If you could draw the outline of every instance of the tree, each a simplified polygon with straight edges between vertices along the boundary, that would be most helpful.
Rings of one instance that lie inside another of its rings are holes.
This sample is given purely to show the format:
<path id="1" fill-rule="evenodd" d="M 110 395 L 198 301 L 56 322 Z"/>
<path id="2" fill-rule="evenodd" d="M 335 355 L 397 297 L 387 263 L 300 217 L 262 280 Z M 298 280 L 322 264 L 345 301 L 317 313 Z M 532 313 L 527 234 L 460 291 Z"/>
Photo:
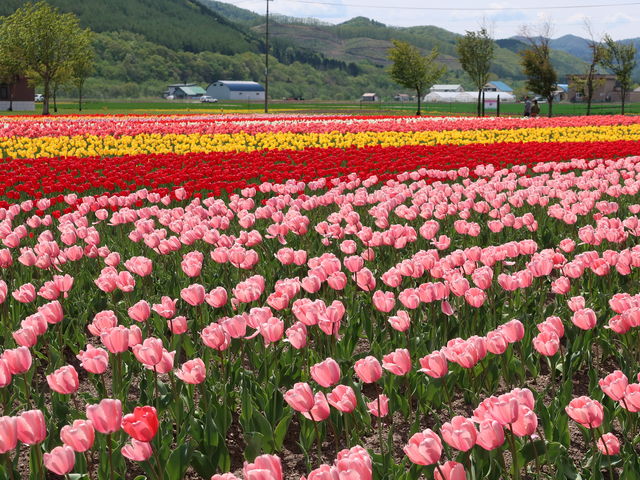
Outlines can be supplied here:
<path id="1" fill-rule="evenodd" d="M 49 114 L 49 101 L 53 92 L 52 87 L 68 82 L 71 78 L 74 62 L 87 54 L 87 31 L 80 28 L 78 18 L 72 13 L 63 14 L 43 1 L 33 4 L 27 4 L 4 19 L 0 27 L 0 47 L 13 55 L 14 60 L 27 75 L 31 83 L 43 84 L 44 90 L 43 115 Z M 0 53 L 0 59 L 6 56 Z"/>
<path id="2" fill-rule="evenodd" d="M 456 45 L 456 48 L 462 68 L 471 78 L 478 90 L 477 109 L 477 115 L 481 117 L 482 111 L 481 102 L 483 89 L 489 78 L 489 73 L 491 62 L 494 56 L 495 44 L 485 28 L 481 28 L 478 32 L 467 31 L 464 36 L 459 38 Z"/>
<path id="3" fill-rule="evenodd" d="M 635 55 L 637 50 L 634 45 L 630 43 L 615 42 L 608 34 L 604 36 L 602 44 L 599 48 L 600 52 L 600 64 L 614 74 L 620 86 L 621 94 L 621 114 L 624 114 L 626 97 L 631 85 L 631 74 L 636 65 Z"/>
<path id="4" fill-rule="evenodd" d="M 71 81 L 78 90 L 78 99 L 79 111 L 82 111 L 82 107 L 83 89 L 85 81 L 94 70 L 94 62 L 95 54 L 92 47 L 93 39 L 93 32 L 85 29 L 79 37 L 79 42 L 84 43 L 84 47 L 81 46 L 77 51 L 84 52 L 72 61 Z"/>
<path id="5" fill-rule="evenodd" d="M 437 64 L 435 60 L 439 55 L 436 47 L 426 56 L 422 56 L 418 49 L 406 42 L 393 40 L 394 45 L 389 52 L 389 58 L 393 62 L 390 71 L 390 75 L 393 80 L 404 87 L 415 89 L 418 97 L 418 107 L 416 115 L 421 115 L 421 99 L 426 87 L 434 82 L 443 75 L 446 69 L 445 67 Z"/>
<path id="6" fill-rule="evenodd" d="M 529 90 L 540 95 L 546 99 L 549 107 L 547 116 L 552 117 L 552 108 L 554 96 L 557 86 L 557 73 L 551 63 L 550 56 L 549 36 L 551 27 L 548 23 L 542 27 L 541 35 L 535 36 L 530 35 L 525 27 L 522 32 L 528 41 L 529 47 L 520 52 L 521 58 L 521 63 L 524 73 L 527 78 L 526 85 Z"/>
<path id="7" fill-rule="evenodd" d="M 21 72 L 18 64 L 10 53 L 1 47 L 2 38 L 0 38 L 0 83 L 5 83 L 8 85 L 9 95 L 9 111 L 13 111 L 13 100 L 15 84 L 19 81 Z"/>

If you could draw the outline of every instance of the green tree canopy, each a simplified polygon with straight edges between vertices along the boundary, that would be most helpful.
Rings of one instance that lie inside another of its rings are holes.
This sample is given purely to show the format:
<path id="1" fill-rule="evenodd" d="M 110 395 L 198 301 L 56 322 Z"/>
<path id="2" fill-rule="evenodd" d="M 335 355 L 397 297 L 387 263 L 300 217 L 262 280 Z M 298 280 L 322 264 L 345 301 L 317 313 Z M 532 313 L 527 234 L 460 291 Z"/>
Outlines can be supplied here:
<path id="1" fill-rule="evenodd" d="M 438 56 L 438 50 L 434 47 L 428 56 L 423 56 L 417 48 L 404 41 L 393 40 L 394 47 L 389 50 L 389 57 L 392 62 L 390 70 L 390 75 L 393 80 L 404 87 L 415 89 L 418 97 L 418 106 L 417 115 L 421 114 L 420 106 L 422 96 L 428 86 L 436 81 L 445 73 L 446 68 L 434 62 Z"/>
<path id="2" fill-rule="evenodd" d="M 79 62 L 85 62 L 87 57 L 92 57 L 90 32 L 81 28 L 77 17 L 71 13 L 63 14 L 43 1 L 34 4 L 29 3 L 4 19 L 0 25 L 0 61 L 10 55 L 21 71 L 25 72 L 32 83 L 41 83 L 44 88 L 43 114 L 49 114 L 49 103 L 53 86 L 69 82 L 73 78 L 74 66 Z"/>
<path id="3" fill-rule="evenodd" d="M 481 106 L 481 96 L 484 85 L 488 82 L 490 70 L 491 62 L 494 56 L 495 44 L 484 27 L 477 32 L 467 31 L 465 35 L 459 38 L 456 45 L 459 60 L 463 70 L 469 75 L 478 90 L 477 109 L 478 116 L 480 116 L 482 111 Z"/>
<path id="4" fill-rule="evenodd" d="M 544 36 L 534 37 L 529 39 L 529 47 L 521 51 L 521 63 L 524 72 L 527 78 L 526 84 L 527 88 L 533 92 L 538 94 L 547 99 L 549 107 L 548 114 L 551 118 L 552 112 L 553 99 L 557 86 L 557 73 L 550 60 L 550 54 L 549 39 Z"/>
<path id="5" fill-rule="evenodd" d="M 599 60 L 601 65 L 612 72 L 616 77 L 620 85 L 621 93 L 621 113 L 624 114 L 626 96 L 631 87 L 631 75 L 636 65 L 635 55 L 637 50 L 632 43 L 623 43 L 614 41 L 609 35 L 605 35 L 602 43 L 599 47 Z"/>

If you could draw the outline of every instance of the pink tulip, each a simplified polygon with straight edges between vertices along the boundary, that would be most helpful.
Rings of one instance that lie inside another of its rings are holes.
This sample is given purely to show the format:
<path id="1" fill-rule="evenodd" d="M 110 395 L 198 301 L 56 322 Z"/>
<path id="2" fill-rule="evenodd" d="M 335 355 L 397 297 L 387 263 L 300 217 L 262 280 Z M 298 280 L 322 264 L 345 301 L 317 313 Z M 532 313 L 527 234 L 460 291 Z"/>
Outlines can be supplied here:
<path id="1" fill-rule="evenodd" d="M 201 337 L 205 345 L 215 350 L 223 351 L 227 349 L 231 342 L 231 338 L 222 325 L 215 323 L 211 323 L 209 326 L 205 327 L 201 333 Z"/>
<path id="2" fill-rule="evenodd" d="M 376 399 L 372 401 L 367 403 L 367 407 L 370 414 L 377 417 L 384 417 L 388 414 L 389 410 L 388 405 L 389 400 L 387 396 L 381 393 Z"/>
<path id="3" fill-rule="evenodd" d="M 223 474 L 216 474 L 212 476 L 210 480 L 240 480 L 240 479 L 231 473 L 225 473 Z"/>
<path id="4" fill-rule="evenodd" d="M 475 308 L 478 308 L 482 306 L 486 300 L 487 296 L 484 291 L 476 287 L 472 287 L 465 291 L 464 295 L 465 299 L 469 305 Z"/>
<path id="5" fill-rule="evenodd" d="M 411 360 L 409 352 L 407 349 L 396 349 L 395 351 L 384 356 L 382 367 L 386 370 L 396 375 L 402 376 L 407 374 L 411 369 Z"/>
<path id="6" fill-rule="evenodd" d="M 25 373 L 31 368 L 32 362 L 32 356 L 30 351 L 27 347 L 21 346 L 19 347 L 5 350 L 1 356 L 12 375 L 17 375 Z"/>
<path id="7" fill-rule="evenodd" d="M 298 383 L 294 384 L 293 388 L 287 391 L 284 396 L 285 401 L 295 410 L 299 412 L 309 412 L 313 407 L 315 402 L 313 393 L 310 386 L 306 383 Z"/>
<path id="8" fill-rule="evenodd" d="M 393 328 L 398 331 L 403 332 L 407 331 L 410 326 L 410 318 L 407 312 L 403 310 L 398 310 L 397 315 L 389 317 L 388 321 Z"/>
<path id="9" fill-rule="evenodd" d="M 486 336 L 486 342 L 485 342 L 487 350 L 492 353 L 498 355 L 503 354 L 506 350 L 508 346 L 508 343 L 505 337 L 499 329 L 497 330 L 488 332 Z"/>
<path id="10" fill-rule="evenodd" d="M 495 449 L 502 445 L 505 440 L 504 430 L 501 424 L 495 420 L 488 419 L 480 422 L 479 427 L 479 432 L 476 441 L 479 446 L 488 451 Z"/>
<path id="11" fill-rule="evenodd" d="M 640 383 L 635 383 L 627 385 L 624 398 L 621 401 L 621 405 L 626 409 L 631 412 L 640 412 Z"/>
<path id="12" fill-rule="evenodd" d="M 421 465 L 431 465 L 437 463 L 441 456 L 442 452 L 442 443 L 439 436 L 430 429 L 427 429 L 422 432 L 414 434 L 409 440 L 407 444 L 403 449 L 405 453 L 414 464 Z"/>
<path id="13" fill-rule="evenodd" d="M 99 337 L 103 331 L 107 331 L 114 327 L 118 324 L 118 320 L 114 312 L 110 310 L 106 310 L 97 313 L 94 317 L 92 321 L 87 327 L 91 334 L 95 336 Z"/>
<path id="14" fill-rule="evenodd" d="M 130 438 L 130 443 L 124 445 L 121 450 L 121 454 L 126 458 L 132 461 L 142 462 L 148 460 L 152 455 L 153 451 L 150 443 L 146 442 L 139 441 L 134 438 Z"/>
<path id="15" fill-rule="evenodd" d="M 533 338 L 532 342 L 534 347 L 539 354 L 546 356 L 552 356 L 556 354 L 559 349 L 560 345 L 560 340 L 555 332 L 551 331 L 544 331 Z"/>
<path id="16" fill-rule="evenodd" d="M 116 399 L 103 399 L 97 404 L 87 405 L 86 410 L 86 416 L 91 422 L 96 431 L 105 434 L 109 434 L 117 431 L 121 428 L 122 416 L 122 406 L 120 400 Z"/>
<path id="17" fill-rule="evenodd" d="M 175 335 L 180 335 L 185 333 L 188 329 L 187 321 L 186 317 L 182 316 L 178 316 L 174 318 L 167 320 L 167 325 L 170 331 Z"/>
<path id="18" fill-rule="evenodd" d="M 442 439 L 455 449 L 466 452 L 476 444 L 477 431 L 472 421 L 462 416 L 456 416 L 451 419 L 451 422 L 447 422 L 442 425 L 441 430 Z"/>
<path id="19" fill-rule="evenodd" d="M 188 287 L 182 289 L 180 295 L 183 300 L 192 306 L 196 306 L 200 305 L 204 302 L 205 298 L 205 290 L 203 286 L 199 284 L 193 284 Z"/>
<path id="20" fill-rule="evenodd" d="M 285 332 L 288 342 L 296 349 L 300 349 L 306 347 L 307 337 L 307 331 L 306 327 L 302 322 L 298 321 L 289 328 Z"/>
<path id="21" fill-rule="evenodd" d="M 22 303 L 29 303 L 35 300 L 36 294 L 35 287 L 30 283 L 22 285 L 16 290 L 12 294 L 15 300 Z"/>
<path id="22" fill-rule="evenodd" d="M 141 345 L 135 345 L 132 350 L 136 358 L 140 362 L 146 365 L 157 365 L 162 359 L 163 347 L 162 342 L 163 341 L 157 338 L 151 337 L 145 339 Z"/>
<path id="23" fill-rule="evenodd" d="M 46 437 L 46 427 L 43 413 L 39 410 L 30 410 L 23 413 L 17 417 L 17 436 L 20 441 L 28 445 L 35 445 L 44 441 Z"/>
<path id="24" fill-rule="evenodd" d="M 89 344 L 88 343 L 86 351 L 81 350 L 77 356 L 80 361 L 83 368 L 89 372 L 95 374 L 101 374 L 105 372 L 108 366 L 109 361 L 108 352 L 101 348 L 96 348 Z"/>
<path id="25" fill-rule="evenodd" d="M 47 469 L 58 475 L 65 475 L 72 471 L 75 464 L 75 451 L 69 446 L 59 446 L 55 448 L 49 453 L 44 453 L 43 458 L 43 463 Z"/>
<path id="26" fill-rule="evenodd" d="M 600 438 L 597 443 L 598 450 L 604 455 L 617 455 L 620 451 L 620 443 L 616 436 L 612 433 L 604 433 Z"/>
<path id="27" fill-rule="evenodd" d="M 501 333 L 503 334 L 509 343 L 514 343 L 521 340 L 524 336 L 524 325 L 519 320 L 515 319 L 500 326 Z"/>
<path id="28" fill-rule="evenodd" d="M 574 399 L 565 408 L 566 413 L 574 420 L 587 428 L 597 428 L 602 424 L 603 418 L 603 407 L 599 402 L 586 396 L 582 396 Z"/>
<path id="29" fill-rule="evenodd" d="M 312 366 L 310 370 L 311 375 L 315 382 L 323 387 L 327 388 L 339 382 L 341 373 L 340 372 L 340 368 L 337 362 L 331 358 L 327 358 L 327 359 Z"/>
<path id="30" fill-rule="evenodd" d="M 614 401 L 619 401 L 623 399 L 628 385 L 628 379 L 622 371 L 616 370 L 604 378 L 599 380 L 599 385 L 602 391 Z"/>
<path id="31" fill-rule="evenodd" d="M 129 329 L 123 326 L 117 326 L 101 333 L 100 338 L 103 344 L 111 353 L 116 354 L 124 352 L 129 349 L 129 338 L 130 334 Z"/>
<path id="32" fill-rule="evenodd" d="M 215 308 L 219 308 L 223 306 L 227 303 L 228 298 L 227 291 L 222 287 L 216 287 L 209 292 L 205 297 L 205 301 L 211 306 Z"/>
<path id="33" fill-rule="evenodd" d="M 76 392 L 79 387 L 79 381 L 78 374 L 74 367 L 69 364 L 58 369 L 46 377 L 49 387 L 56 392 L 62 394 L 70 394 Z"/>
<path id="34" fill-rule="evenodd" d="M 382 375 L 382 368 L 378 360 L 372 356 L 368 356 L 357 361 L 354 365 L 354 369 L 356 374 L 363 383 L 373 383 L 380 379 Z"/>
<path id="35" fill-rule="evenodd" d="M 16 448 L 18 436 L 17 429 L 17 417 L 3 416 L 0 419 L 0 454 L 4 454 Z"/>
<path id="36" fill-rule="evenodd" d="M 380 290 L 377 290 L 372 297 L 373 304 L 376 309 L 382 312 L 390 312 L 394 308 L 395 304 L 395 297 L 393 292 L 384 292 Z"/>
<path id="37" fill-rule="evenodd" d="M 54 301 L 38 307 L 38 313 L 46 320 L 48 324 L 54 324 L 58 323 L 62 320 L 64 316 L 62 306 L 58 300 Z"/>
<path id="38" fill-rule="evenodd" d="M 330 410 L 328 402 L 325 394 L 321 392 L 317 392 L 314 397 L 314 404 L 312 408 L 307 412 L 300 412 L 308 419 L 317 422 L 325 420 L 330 414 Z"/>
<path id="39" fill-rule="evenodd" d="M 95 437 L 95 432 L 91 420 L 76 419 L 78 420 L 74 420 L 73 425 L 65 425 L 60 432 L 60 437 L 64 444 L 70 446 L 75 452 L 84 452 L 90 449 L 93 445 Z"/>
<path id="40" fill-rule="evenodd" d="M 136 257 L 133 257 L 127 260 L 124 264 L 127 269 L 131 272 L 143 277 L 150 275 L 152 273 L 153 265 L 152 261 L 145 257 L 140 256 Z"/>
<path id="41" fill-rule="evenodd" d="M 151 308 L 149 304 L 146 300 L 140 300 L 135 304 L 128 309 L 128 314 L 130 318 L 138 322 L 145 322 L 149 317 L 151 312 Z"/>
<path id="42" fill-rule="evenodd" d="M 30 348 L 36 345 L 38 341 L 38 335 L 34 328 L 30 326 L 28 326 L 15 331 L 11 334 L 17 344 L 20 346 Z"/>
<path id="43" fill-rule="evenodd" d="M 175 371 L 177 377 L 186 383 L 193 384 L 201 384 L 206 378 L 206 368 L 204 363 L 199 357 L 188 361 L 183 364 L 181 368 Z"/>
<path id="44" fill-rule="evenodd" d="M 463 464 L 453 461 L 447 461 L 442 465 L 438 466 L 434 472 L 434 480 L 466 480 L 467 478 L 465 470 Z"/>
<path id="45" fill-rule="evenodd" d="M 344 413 L 350 413 L 355 409 L 357 402 L 355 393 L 351 387 L 343 385 L 337 385 L 327 397 L 328 403 L 338 410 Z"/>
<path id="46" fill-rule="evenodd" d="M 583 330 L 588 330 L 592 329 L 596 326 L 597 320 L 595 313 L 592 309 L 586 308 L 575 311 L 571 321 L 579 328 Z"/>
<path id="47" fill-rule="evenodd" d="M 442 351 L 437 351 L 423 357 L 419 361 L 422 368 L 419 371 L 424 373 L 434 378 L 440 378 L 447 374 L 448 370 L 448 365 L 446 357 Z"/>
<path id="48" fill-rule="evenodd" d="M 510 427 L 514 435 L 520 437 L 529 436 L 535 433 L 538 423 L 537 416 L 534 411 L 525 405 L 520 405 L 519 408 L 518 418 Z"/>
<path id="49" fill-rule="evenodd" d="M 172 318 L 175 316 L 176 309 L 175 305 L 176 305 L 177 300 L 171 298 L 167 296 L 162 296 L 160 304 L 153 304 L 152 309 L 155 312 L 159 315 L 167 319 Z"/>
<path id="50" fill-rule="evenodd" d="M 253 463 L 249 463 L 245 462 L 243 468 L 243 475 L 245 480 L 283 480 L 283 473 L 280 458 L 275 455 L 265 455 L 267 454 L 256 457 Z"/>

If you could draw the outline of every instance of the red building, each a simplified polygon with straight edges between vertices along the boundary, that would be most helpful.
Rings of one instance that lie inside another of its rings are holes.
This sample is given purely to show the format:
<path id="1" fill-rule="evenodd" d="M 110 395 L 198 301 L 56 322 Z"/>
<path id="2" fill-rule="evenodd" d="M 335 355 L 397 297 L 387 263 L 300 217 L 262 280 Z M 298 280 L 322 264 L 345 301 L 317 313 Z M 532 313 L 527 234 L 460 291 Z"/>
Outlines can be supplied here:
<path id="1" fill-rule="evenodd" d="M 35 110 L 35 90 L 28 85 L 26 78 L 21 77 L 16 83 L 12 85 L 0 83 L 0 110 L 9 110 L 11 103 L 13 111 L 31 111 Z"/>

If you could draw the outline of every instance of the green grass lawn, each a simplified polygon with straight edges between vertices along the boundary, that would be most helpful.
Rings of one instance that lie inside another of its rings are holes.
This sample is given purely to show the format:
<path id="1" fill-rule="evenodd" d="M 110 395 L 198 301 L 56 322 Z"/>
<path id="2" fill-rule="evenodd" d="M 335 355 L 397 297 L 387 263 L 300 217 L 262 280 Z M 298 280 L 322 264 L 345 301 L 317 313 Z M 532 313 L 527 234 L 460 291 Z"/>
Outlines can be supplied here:
<path id="1" fill-rule="evenodd" d="M 211 104 L 159 101 L 96 101 L 90 100 L 84 103 L 82 112 L 79 111 L 77 102 L 66 100 L 58 103 L 58 114 L 157 114 L 195 114 L 199 113 L 218 114 L 264 112 L 264 103 L 226 102 Z M 285 101 L 277 100 L 269 102 L 269 113 L 334 113 L 374 115 L 378 114 L 413 115 L 416 111 L 417 103 L 387 103 L 363 104 L 356 102 Z M 475 115 L 475 104 L 446 103 L 422 104 L 423 115 Z M 585 115 L 587 105 L 580 104 L 562 103 L 553 105 L 553 115 Z M 620 104 L 593 104 L 591 114 L 620 114 Z M 523 103 L 501 105 L 501 115 L 520 116 L 523 110 Z M 640 103 L 626 105 L 626 114 L 640 114 Z M 0 115 L 33 115 L 33 112 L 0 112 Z M 541 116 L 547 115 L 547 105 L 541 103 Z M 496 116 L 495 110 L 486 110 L 486 116 Z M 37 103 L 35 115 L 40 113 L 42 105 Z"/>

